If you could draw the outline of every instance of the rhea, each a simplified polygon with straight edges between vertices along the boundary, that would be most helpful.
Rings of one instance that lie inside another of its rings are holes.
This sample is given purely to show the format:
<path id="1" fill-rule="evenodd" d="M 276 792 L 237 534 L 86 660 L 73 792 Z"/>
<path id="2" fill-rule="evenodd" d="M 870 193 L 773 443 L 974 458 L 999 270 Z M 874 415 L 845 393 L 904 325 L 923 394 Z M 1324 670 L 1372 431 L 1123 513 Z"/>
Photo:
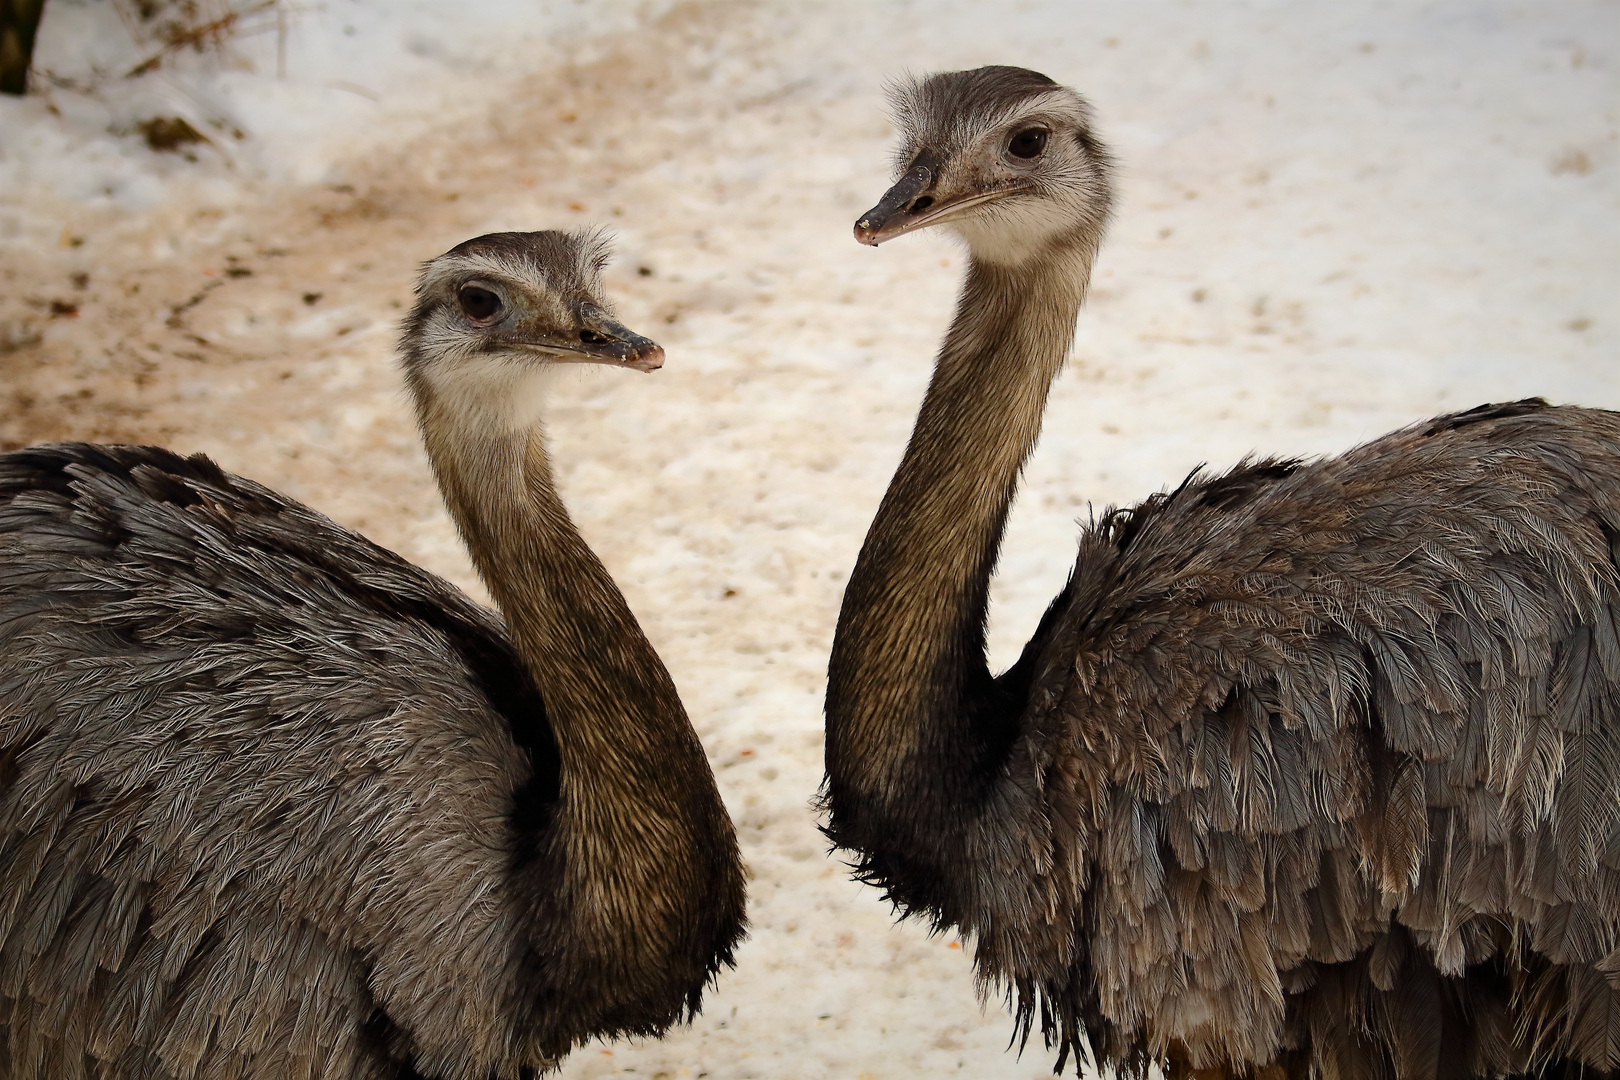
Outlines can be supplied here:
<path id="1" fill-rule="evenodd" d="M 618 1034 L 655 1035 L 698 1010 L 703 989 L 730 961 L 744 928 L 744 887 L 736 841 L 704 754 L 665 668 L 558 497 L 539 412 L 545 378 L 557 365 L 585 361 L 650 372 L 662 365 L 662 349 L 618 323 L 601 287 L 606 243 L 592 232 L 499 233 L 470 240 L 424 265 L 402 339 L 404 371 L 434 473 L 499 616 L 472 603 L 452 586 L 298 503 L 196 457 L 144 446 L 48 445 L 0 456 L 0 1073 L 8 1077 L 517 1080 L 549 1069 L 581 1039 Z"/>
<path id="2" fill-rule="evenodd" d="M 988 585 L 1019 476 L 1068 348 L 1110 207 L 1110 159 L 1081 96 L 1032 71 L 997 67 L 933 75 L 898 90 L 899 180 L 854 229 L 868 245 L 920 228 L 949 223 L 969 250 L 967 277 L 907 448 L 858 556 L 838 619 L 826 703 L 826 832 L 903 911 L 972 936 L 980 985 L 1007 992 L 1025 1039 L 1037 1017 L 1048 1045 L 1139 1077 L 1154 1062 L 1172 1076 L 1433 1077 L 1620 1068 L 1620 414 L 1528 400 L 1437 417 L 1325 460 L 1251 460 L 1102 516 L 1083 529 L 1073 570 L 1015 665 L 992 677 L 984 652 Z"/>

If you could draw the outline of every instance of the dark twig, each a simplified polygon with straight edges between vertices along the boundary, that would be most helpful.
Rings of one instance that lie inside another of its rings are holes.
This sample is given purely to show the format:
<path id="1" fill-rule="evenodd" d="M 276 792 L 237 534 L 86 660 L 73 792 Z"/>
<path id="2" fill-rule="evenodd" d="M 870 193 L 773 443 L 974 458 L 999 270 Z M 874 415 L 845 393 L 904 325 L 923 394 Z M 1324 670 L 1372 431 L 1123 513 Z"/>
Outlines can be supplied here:
<path id="1" fill-rule="evenodd" d="M 0 0 L 0 92 L 20 96 L 26 94 L 32 51 L 45 0 Z"/>

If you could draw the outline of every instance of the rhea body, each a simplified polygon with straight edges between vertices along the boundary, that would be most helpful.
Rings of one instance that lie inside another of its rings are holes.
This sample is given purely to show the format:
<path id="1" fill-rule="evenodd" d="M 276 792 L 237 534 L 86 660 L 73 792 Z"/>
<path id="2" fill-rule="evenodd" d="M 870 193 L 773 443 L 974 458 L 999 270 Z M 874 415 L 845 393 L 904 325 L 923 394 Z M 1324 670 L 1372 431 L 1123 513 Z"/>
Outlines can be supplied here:
<path id="1" fill-rule="evenodd" d="M 1154 1061 L 1174 1075 L 1467 1076 L 1620 1066 L 1620 415 L 1527 401 L 1435 418 L 1324 461 L 1247 461 L 1221 476 L 1196 473 L 1174 490 L 1085 527 L 1072 573 L 1013 668 L 992 677 L 984 653 L 988 586 L 1017 482 L 1068 349 L 1109 210 L 1109 159 L 1080 96 L 1029 70 L 988 68 L 932 76 L 898 90 L 899 180 L 854 231 L 868 245 L 935 223 L 949 223 L 969 248 L 968 273 L 911 438 L 851 573 L 835 636 L 826 706 L 826 832 L 903 911 L 973 936 L 980 983 L 1007 991 L 1026 1035 L 1036 1018 L 1060 1060 L 1090 1044 L 1102 1063 L 1139 1076 Z"/>
<path id="2" fill-rule="evenodd" d="M 590 233 L 539 232 L 475 238 L 425 265 L 402 340 L 404 367 L 433 470 L 500 617 L 473 604 L 450 585 L 299 504 L 211 464 L 150 447 L 59 444 L 0 456 L 0 1076 L 24 1078 L 519 1078 L 548 1069 L 576 1043 L 593 1035 L 656 1034 L 691 1013 L 743 932 L 743 884 L 736 842 L 707 762 L 666 671 L 557 495 L 540 421 L 541 384 L 555 364 L 581 360 L 652 371 L 663 352 L 619 324 L 600 289 L 605 243 Z"/>

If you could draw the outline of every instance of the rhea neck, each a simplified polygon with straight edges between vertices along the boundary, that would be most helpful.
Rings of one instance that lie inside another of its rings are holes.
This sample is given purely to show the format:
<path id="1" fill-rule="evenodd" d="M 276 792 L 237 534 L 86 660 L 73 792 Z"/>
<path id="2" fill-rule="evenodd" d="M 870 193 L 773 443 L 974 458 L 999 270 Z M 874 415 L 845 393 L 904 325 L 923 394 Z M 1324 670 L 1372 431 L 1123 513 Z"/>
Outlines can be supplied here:
<path id="1" fill-rule="evenodd" d="M 462 402 L 418 389 L 418 412 L 425 445 L 444 497 L 478 571 L 506 619 L 513 643 L 540 690 L 557 740 L 565 777 L 573 767 L 614 774 L 611 762 L 672 742 L 685 743 L 690 728 L 672 682 L 601 561 L 587 545 L 559 496 L 538 411 L 521 399 L 516 413 L 473 413 Z"/>
<path id="2" fill-rule="evenodd" d="M 986 658 L 985 636 L 989 583 L 1021 468 L 1035 444 L 1050 387 L 1066 357 L 1088 281 L 1095 241 L 1083 236 L 1011 266 L 974 254 L 906 452 L 869 531 L 844 597 L 829 669 L 827 763 L 833 803 L 905 816 L 904 804 L 937 795 L 958 802 L 971 794 L 1010 739 L 1005 708 L 998 708 Z"/>
<path id="3" fill-rule="evenodd" d="M 525 840 L 541 856 L 534 866 L 570 932 L 546 940 L 546 963 L 560 983 L 620 988 L 632 1001 L 652 979 L 670 982 L 660 993 L 684 994 L 688 976 L 702 977 L 714 943 L 694 940 L 709 926 L 691 904 L 740 911 L 729 862 L 735 851 L 703 752 L 667 672 L 601 562 L 585 543 L 559 497 L 541 426 L 536 416 L 473 416 L 455 394 L 436 395 L 424 379 L 414 384 L 423 439 L 446 501 L 481 576 L 504 614 L 512 644 L 538 687 L 561 761 L 558 800 L 544 815 L 516 815 L 514 826 L 541 830 Z M 533 414 L 533 398 L 518 397 L 518 414 Z"/>

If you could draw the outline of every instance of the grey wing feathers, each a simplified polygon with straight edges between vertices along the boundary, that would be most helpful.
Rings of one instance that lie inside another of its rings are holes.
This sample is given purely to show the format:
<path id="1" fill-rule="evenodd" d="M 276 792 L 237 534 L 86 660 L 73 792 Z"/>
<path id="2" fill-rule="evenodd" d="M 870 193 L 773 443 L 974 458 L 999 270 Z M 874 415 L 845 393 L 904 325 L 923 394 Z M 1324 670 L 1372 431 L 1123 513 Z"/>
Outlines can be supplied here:
<path id="1" fill-rule="evenodd" d="M 483 1062 L 482 1080 L 519 1048 L 498 1022 L 519 956 L 519 910 L 499 888 L 512 859 L 510 796 L 535 770 L 477 677 L 480 663 L 514 700 L 532 694 L 504 659 L 500 624 L 443 583 L 308 510 L 211 465 L 149 448 L 64 445 L 0 456 L 0 1077 L 356 1078 L 398 1075 L 403 1060 Z"/>
<path id="2" fill-rule="evenodd" d="M 1111 1058 L 1184 1052 L 1194 1067 L 1306 1057 L 1326 1076 L 1438 1075 L 1443 1049 L 1449 1067 L 1484 1076 L 1566 1059 L 1600 1070 L 1620 1069 L 1620 531 L 1620 415 L 1523 403 L 1471 412 L 1396 433 L 1329 462 L 1248 464 L 1105 520 L 1086 535 L 1062 613 L 1044 642 L 1026 731 L 1057 746 L 1045 780 L 1055 819 L 1079 823 L 1053 841 L 1074 867 L 1076 919 L 1091 920 L 1080 979 L 1096 987 L 1095 999 L 1071 1007 Z"/>

